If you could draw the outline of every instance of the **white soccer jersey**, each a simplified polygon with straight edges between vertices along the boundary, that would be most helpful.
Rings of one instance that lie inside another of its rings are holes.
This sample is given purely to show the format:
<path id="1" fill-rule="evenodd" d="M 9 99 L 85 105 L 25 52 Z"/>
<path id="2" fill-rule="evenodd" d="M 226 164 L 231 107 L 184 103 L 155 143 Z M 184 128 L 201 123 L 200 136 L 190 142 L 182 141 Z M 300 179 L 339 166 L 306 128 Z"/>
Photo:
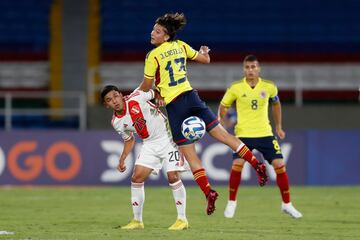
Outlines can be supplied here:
<path id="1" fill-rule="evenodd" d="M 112 120 L 112 125 L 117 132 L 121 135 L 124 141 L 130 140 L 133 135 L 133 133 L 137 133 L 138 136 L 143 139 L 144 142 L 150 142 L 157 141 L 161 140 L 165 138 L 171 138 L 170 132 L 167 128 L 167 123 L 166 118 L 156 106 L 149 101 L 154 98 L 154 91 L 152 90 L 145 92 L 140 90 L 136 90 L 129 95 L 124 97 L 125 102 L 124 109 L 124 113 L 120 116 L 114 114 Z"/>

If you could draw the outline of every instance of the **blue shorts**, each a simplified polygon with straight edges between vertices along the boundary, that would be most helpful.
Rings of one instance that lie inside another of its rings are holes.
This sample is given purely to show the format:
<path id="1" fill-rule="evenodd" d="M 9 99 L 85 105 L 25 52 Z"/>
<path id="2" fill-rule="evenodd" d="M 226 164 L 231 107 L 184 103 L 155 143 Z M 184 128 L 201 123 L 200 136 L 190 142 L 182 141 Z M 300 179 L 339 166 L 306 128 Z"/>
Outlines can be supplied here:
<path id="1" fill-rule="evenodd" d="M 271 165 L 271 162 L 275 159 L 283 159 L 283 157 L 280 146 L 277 140 L 274 136 L 268 136 L 266 137 L 248 138 L 244 138 L 240 137 L 239 139 L 252 151 L 254 149 L 258 150 L 263 156 L 265 160 L 269 162 Z M 233 153 L 233 159 L 236 159 L 240 157 L 237 153 Z"/>
<path id="2" fill-rule="evenodd" d="M 181 131 L 181 127 L 183 120 L 191 116 L 196 116 L 200 118 L 205 122 L 206 126 L 206 131 L 209 131 L 218 125 L 219 123 L 216 116 L 200 98 L 196 90 L 191 90 L 185 92 L 181 94 L 168 104 L 166 106 L 169 122 L 171 129 L 172 135 L 174 142 L 178 145 L 184 145 L 193 143 L 193 141 L 187 139 L 183 136 Z"/>

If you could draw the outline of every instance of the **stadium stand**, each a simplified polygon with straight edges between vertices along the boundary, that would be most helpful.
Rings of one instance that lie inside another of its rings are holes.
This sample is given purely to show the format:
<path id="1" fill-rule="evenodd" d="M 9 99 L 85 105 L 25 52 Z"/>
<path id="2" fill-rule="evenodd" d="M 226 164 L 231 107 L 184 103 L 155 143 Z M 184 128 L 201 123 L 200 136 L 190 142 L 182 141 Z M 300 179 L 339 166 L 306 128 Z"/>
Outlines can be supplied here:
<path id="1" fill-rule="evenodd" d="M 196 48 L 204 44 L 211 47 L 212 66 L 192 66 L 189 76 L 194 87 L 199 88 L 206 99 L 216 101 L 220 98 L 228 85 L 241 76 L 241 60 L 249 53 L 257 55 L 262 64 L 264 77 L 274 80 L 279 84 L 281 99 L 301 105 L 305 102 L 357 102 L 360 82 L 360 74 L 356 66 L 360 60 L 360 30 L 357 26 L 360 17 L 356 12 L 356 6 L 360 6 L 359 2 L 353 0 L 337 1 L 316 1 L 306 0 L 291 4 L 284 0 L 273 2 L 245 1 L 229 1 L 201 0 L 196 2 L 175 0 L 166 2 L 159 1 L 103 0 L 101 13 L 102 17 L 101 35 L 102 43 L 102 60 L 101 73 L 103 84 L 118 82 L 125 90 L 131 90 L 142 77 L 142 64 L 146 53 L 153 48 L 149 42 L 149 35 L 156 17 L 167 12 L 181 11 L 186 14 L 189 23 L 178 36 Z"/>
<path id="2" fill-rule="evenodd" d="M 48 58 L 49 30 L 49 10 L 52 0 L 46 0 L 39 1 L 33 0 L 18 0 L 14 1 L 8 0 L 2 0 L 0 3 L 0 32 L 1 30 L 0 39 L 0 61 L 24 61 L 28 60 L 32 61 L 47 60 Z"/>
<path id="3" fill-rule="evenodd" d="M 198 47 L 202 44 L 206 44 L 212 47 L 213 60 L 230 61 L 241 61 L 242 57 L 239 53 L 250 52 L 257 54 L 263 61 L 278 62 L 315 62 L 326 62 L 359 61 L 358 54 L 360 50 L 360 30 L 357 26 L 360 16 L 356 13 L 360 3 L 354 0 L 337 1 L 333 0 L 327 1 L 323 0 L 319 1 L 304 0 L 291 4 L 285 0 L 280 0 L 275 2 L 253 1 L 234 1 L 226 0 L 221 2 L 214 0 L 186 1 L 162 1 L 102 0 L 102 47 L 104 59 L 124 61 L 143 59 L 144 51 L 148 51 L 151 47 L 148 42 L 151 29 L 156 17 L 167 12 L 181 11 L 185 13 L 188 19 L 188 25 L 179 35 L 193 46 Z"/>
<path id="4" fill-rule="evenodd" d="M 305 0 L 293 3 L 283 0 L 274 2 L 254 1 L 231 1 L 202 0 L 194 1 L 101 0 L 100 16 L 101 66 L 100 71 L 101 85 L 92 86 L 77 80 L 78 86 L 98 91 L 101 86 L 110 83 L 121 85 L 125 93 L 135 88 L 142 78 L 143 62 L 147 52 L 152 49 L 148 38 L 156 17 L 167 12 L 184 12 L 188 19 L 188 25 L 178 35 L 196 49 L 203 43 L 211 47 L 212 66 L 189 65 L 191 82 L 206 100 L 217 102 L 229 84 L 241 76 L 241 62 L 244 56 L 251 53 L 257 55 L 262 64 L 263 76 L 276 81 L 279 86 L 281 100 L 299 105 L 316 102 L 345 103 L 358 103 L 360 73 L 358 66 L 360 59 L 360 29 L 358 25 L 360 15 L 356 12 L 360 5 L 357 0 L 329 1 L 322 0 L 318 1 Z M 0 8 L 0 93 L 22 91 L 26 92 L 49 91 L 50 77 L 49 51 L 50 41 L 50 13 L 53 2 L 67 2 L 71 9 L 63 17 L 69 22 L 81 18 L 83 24 L 89 20 L 74 13 L 70 1 L 41 0 L 1 0 Z M 34 101 L 29 105 L 29 101 L 20 99 L 14 100 L 13 105 L 25 108 L 49 108 L 48 100 Z M 35 116 L 33 122 L 41 122 L 36 127 L 69 126 L 80 126 L 79 120 L 68 124 L 46 122 L 46 118 Z M 79 72 L 76 64 L 65 61 L 69 64 L 63 68 L 65 78 Z M 13 116 L 13 126 L 23 128 L 28 126 L 24 119 L 18 120 L 19 116 Z M 81 55 L 73 60 L 80 61 L 86 76 L 87 59 Z M 77 32 L 86 25 L 72 24 L 72 31 Z M 4 126 L 4 110 L 0 110 L 0 128 Z M 78 49 L 76 44 L 62 52 L 69 53 L 71 49 Z M 5 98 L 0 97 L 0 107 L 5 107 Z M 71 43 L 72 36 L 67 36 L 61 39 L 68 39 L 67 44 Z M 88 4 L 92 1 L 83 1 L 77 5 Z M 70 86 L 72 80 L 62 79 Z M 94 75 L 98 74 L 97 66 L 95 66 Z"/>
<path id="5" fill-rule="evenodd" d="M 48 91 L 49 85 L 49 49 L 50 39 L 49 28 L 50 8 L 53 0 L 44 0 L 40 1 L 34 0 L 2 0 L 0 3 L 0 103 L 0 128 L 4 128 L 8 125 L 5 114 L 8 110 L 5 105 L 10 103 L 12 108 L 11 127 L 15 129 L 42 128 L 79 128 L 79 118 L 72 116 L 61 118 L 53 118 L 46 113 L 48 108 L 48 98 L 29 98 L 26 96 L 39 92 Z M 11 102 L 6 100 L 7 96 L 11 96 Z M 40 114 L 34 114 L 37 110 Z M 28 111 L 31 108 L 32 112 Z"/>

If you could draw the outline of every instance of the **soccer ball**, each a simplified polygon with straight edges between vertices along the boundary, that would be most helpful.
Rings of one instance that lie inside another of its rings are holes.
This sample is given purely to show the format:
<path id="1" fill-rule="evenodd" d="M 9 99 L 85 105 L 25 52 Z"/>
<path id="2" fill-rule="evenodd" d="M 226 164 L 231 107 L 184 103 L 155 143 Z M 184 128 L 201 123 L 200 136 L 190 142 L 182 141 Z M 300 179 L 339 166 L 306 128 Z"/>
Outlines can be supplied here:
<path id="1" fill-rule="evenodd" d="M 200 139 L 205 135 L 206 131 L 205 122 L 201 119 L 200 118 L 195 116 L 193 116 L 186 118 L 183 122 L 181 128 L 182 133 L 185 138 L 192 141 L 196 141 Z"/>

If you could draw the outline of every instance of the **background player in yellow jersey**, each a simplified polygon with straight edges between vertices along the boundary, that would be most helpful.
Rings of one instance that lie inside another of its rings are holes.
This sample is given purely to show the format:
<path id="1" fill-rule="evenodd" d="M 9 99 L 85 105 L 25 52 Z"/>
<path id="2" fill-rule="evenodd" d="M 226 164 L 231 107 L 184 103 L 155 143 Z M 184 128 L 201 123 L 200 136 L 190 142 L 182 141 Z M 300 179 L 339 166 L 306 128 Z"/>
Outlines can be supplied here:
<path id="1" fill-rule="evenodd" d="M 275 125 L 276 132 L 280 139 L 285 139 L 285 133 L 282 128 L 281 106 L 276 85 L 271 81 L 265 80 L 259 77 L 260 71 L 260 67 L 257 58 L 253 55 L 249 55 L 245 57 L 243 64 L 244 78 L 233 83 L 227 90 L 221 102 L 219 109 L 219 119 L 223 125 L 228 110 L 234 102 L 236 103 L 237 117 L 237 123 L 235 126 L 235 135 L 245 143 L 251 150 L 256 149 L 263 154 L 264 158 L 274 167 L 277 178 L 277 182 L 282 198 L 281 210 L 295 218 L 301 218 L 302 214 L 294 208 L 290 200 L 289 183 L 283 158 L 279 144 L 273 134 L 268 115 L 269 102 L 271 102 Z M 230 175 L 229 186 L 229 200 L 224 213 L 225 217 L 232 218 L 234 215 L 236 207 L 236 195 L 241 179 L 241 172 L 245 161 L 236 154 L 232 157 L 234 159 Z"/>
<path id="2" fill-rule="evenodd" d="M 190 47 L 189 45 L 182 41 L 175 39 L 176 32 L 186 24 L 186 20 L 184 14 L 174 13 L 176 14 L 166 14 L 157 19 L 151 33 L 151 42 L 155 47 L 147 56 L 145 62 L 144 79 L 140 86 L 140 90 L 148 91 L 153 87 L 153 81 L 165 104 L 174 142 L 178 145 L 181 152 L 187 160 L 190 166 L 195 180 L 205 195 L 207 200 L 207 215 L 212 214 L 215 209 L 215 204 L 218 194 L 211 187 L 202 164 L 195 151 L 195 146 L 192 141 L 185 139 L 181 132 L 181 125 L 184 119 L 191 116 L 198 116 L 204 120 L 208 133 L 213 137 L 229 146 L 243 158 L 251 164 L 257 172 L 259 184 L 263 186 L 267 180 L 266 169 L 264 164 L 259 162 L 242 142 L 234 136 L 229 134 L 219 123 L 215 115 L 198 96 L 197 91 L 193 90 L 187 78 L 187 68 L 186 70 L 187 59 L 202 63 L 210 63 L 209 48 L 206 46 L 201 46 L 199 52 Z"/>

